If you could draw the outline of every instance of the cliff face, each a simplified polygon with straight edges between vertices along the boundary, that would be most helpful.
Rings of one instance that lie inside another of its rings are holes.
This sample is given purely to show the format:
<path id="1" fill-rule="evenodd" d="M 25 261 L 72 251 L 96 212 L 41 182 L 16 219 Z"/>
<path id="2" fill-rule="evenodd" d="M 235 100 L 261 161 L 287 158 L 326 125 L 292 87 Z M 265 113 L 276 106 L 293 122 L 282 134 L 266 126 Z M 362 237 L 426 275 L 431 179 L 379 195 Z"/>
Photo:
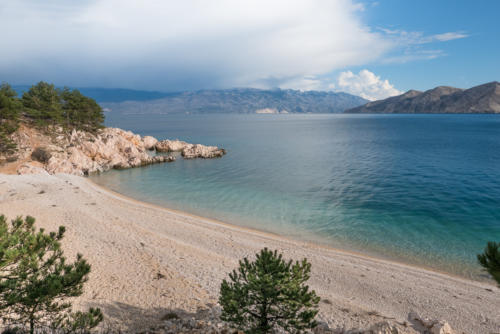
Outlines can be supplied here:
<path id="1" fill-rule="evenodd" d="M 386 99 L 368 103 L 362 106 L 350 109 L 345 111 L 347 113 L 500 113 L 500 82 L 492 82 L 465 90 L 452 87 L 441 86 L 424 92 L 411 90 L 404 94 Z"/>
<path id="2" fill-rule="evenodd" d="M 12 137 L 18 148 L 17 155 L 8 157 L 0 157 L 0 172 L 23 174 L 34 173 L 47 173 L 51 174 L 64 173 L 82 175 L 114 169 L 124 169 L 158 163 L 175 161 L 175 157 L 170 155 L 156 155 L 156 147 L 160 151 L 179 151 L 187 158 L 212 158 L 224 155 L 225 151 L 216 147 L 190 144 L 178 141 L 165 141 L 159 142 L 156 138 L 148 136 L 142 137 L 129 131 L 116 128 L 105 128 L 95 133 L 74 130 L 68 133 L 60 127 L 54 127 L 49 131 L 43 133 L 36 129 L 23 125 Z M 176 144 L 176 149 L 162 150 L 166 142 Z"/>

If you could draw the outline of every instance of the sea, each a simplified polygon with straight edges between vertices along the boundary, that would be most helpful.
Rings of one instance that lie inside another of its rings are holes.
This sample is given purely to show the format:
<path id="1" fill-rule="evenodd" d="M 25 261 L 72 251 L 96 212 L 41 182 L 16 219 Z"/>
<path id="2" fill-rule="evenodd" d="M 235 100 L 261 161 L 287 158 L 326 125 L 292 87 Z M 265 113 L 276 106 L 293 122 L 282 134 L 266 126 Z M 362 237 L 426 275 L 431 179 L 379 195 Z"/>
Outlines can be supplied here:
<path id="1" fill-rule="evenodd" d="M 223 147 L 228 151 L 223 158 L 186 160 L 179 156 L 175 162 L 124 170 L 115 170 L 90 176 L 94 182 L 135 199 L 233 224 L 277 234 L 290 238 L 409 264 L 480 280 L 485 278 L 475 256 L 482 251 L 488 241 L 500 241 L 500 115 L 407 115 L 301 114 L 274 115 L 224 114 L 169 114 L 123 115 L 109 112 L 105 124 L 162 139 L 180 139 L 188 142 Z"/>

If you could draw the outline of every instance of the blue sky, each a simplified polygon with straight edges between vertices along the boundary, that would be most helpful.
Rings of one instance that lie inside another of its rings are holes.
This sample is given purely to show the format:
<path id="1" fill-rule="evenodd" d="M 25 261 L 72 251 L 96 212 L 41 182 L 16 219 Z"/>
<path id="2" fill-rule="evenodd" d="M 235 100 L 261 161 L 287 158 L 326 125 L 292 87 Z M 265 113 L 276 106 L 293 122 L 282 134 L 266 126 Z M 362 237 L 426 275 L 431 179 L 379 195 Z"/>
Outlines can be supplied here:
<path id="1" fill-rule="evenodd" d="M 381 1 L 365 1 L 367 9 L 363 14 L 366 23 L 372 27 L 382 27 L 421 32 L 426 35 L 438 34 L 447 31 L 462 32 L 469 37 L 441 43 L 426 45 L 426 50 L 442 50 L 442 55 L 433 59 L 424 59 L 417 61 L 410 61 L 399 64 L 395 63 L 385 64 L 376 63 L 367 67 L 372 71 L 384 78 L 388 78 L 397 88 L 405 91 L 412 88 L 422 90 L 441 85 L 448 85 L 465 88 L 487 82 L 500 80 L 500 23 L 499 19 L 500 7 L 500 1 L 468 1 L 464 0 L 448 1 L 439 1 L 421 0 L 417 1 L 383 0 Z M 352 70 L 360 70 L 364 66 Z"/>
<path id="2" fill-rule="evenodd" d="M 211 1 L 189 0 L 180 1 L 136 0 L 84 0 L 76 1 L 54 0 L 1 0 L 0 5 L 0 28 L 4 33 L 0 56 L 0 80 L 16 84 L 30 84 L 42 80 L 75 87 L 113 87 L 170 91 L 237 87 L 282 88 L 346 91 L 372 100 L 394 95 L 410 89 L 426 90 L 441 84 L 465 88 L 491 81 L 500 80 L 500 30 L 497 17 L 500 12 L 500 0 L 467 1 L 345 0 L 215 0 Z"/>

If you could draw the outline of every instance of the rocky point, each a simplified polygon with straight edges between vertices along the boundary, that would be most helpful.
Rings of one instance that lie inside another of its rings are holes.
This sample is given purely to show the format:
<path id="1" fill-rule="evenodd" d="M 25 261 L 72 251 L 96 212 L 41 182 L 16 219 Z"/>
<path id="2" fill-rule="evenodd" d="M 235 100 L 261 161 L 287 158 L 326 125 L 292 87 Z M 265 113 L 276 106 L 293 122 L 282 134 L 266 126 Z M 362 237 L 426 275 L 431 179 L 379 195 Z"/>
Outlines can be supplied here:
<path id="1" fill-rule="evenodd" d="M 191 144 L 177 140 L 167 140 L 159 141 L 155 138 L 150 136 L 142 136 L 117 128 L 105 128 L 93 133 L 75 130 L 68 132 L 60 127 L 54 127 L 47 131 L 42 132 L 34 128 L 22 126 L 12 137 L 18 148 L 17 154 L 6 157 L 0 157 L 0 164 L 9 165 L 10 169 L 18 174 L 46 173 L 50 174 L 63 173 L 78 175 L 87 175 L 91 173 L 102 172 L 112 169 L 123 169 L 143 166 L 158 163 L 175 161 L 175 156 L 156 154 L 158 152 L 180 152 L 183 157 L 188 159 L 197 158 L 215 158 L 223 156 L 226 152 L 225 150 L 214 146 L 208 146 L 197 144 Z"/>

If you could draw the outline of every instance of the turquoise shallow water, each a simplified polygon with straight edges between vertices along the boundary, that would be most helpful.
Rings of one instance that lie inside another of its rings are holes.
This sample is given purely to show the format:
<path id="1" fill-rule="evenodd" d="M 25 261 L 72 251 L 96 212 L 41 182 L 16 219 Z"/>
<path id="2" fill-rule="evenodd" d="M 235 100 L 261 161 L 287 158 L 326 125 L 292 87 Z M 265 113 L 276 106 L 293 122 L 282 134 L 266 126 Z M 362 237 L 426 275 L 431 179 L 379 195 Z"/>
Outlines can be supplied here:
<path id="1" fill-rule="evenodd" d="M 490 115 L 146 115 L 115 116 L 110 113 L 106 125 L 121 127 L 142 134 L 221 146 L 229 151 L 221 160 L 186 160 L 179 158 L 176 162 L 120 171 L 112 171 L 90 177 L 93 181 L 134 198 L 226 222 L 268 231 L 299 239 L 320 242 L 334 247 L 357 251 L 477 278 L 481 275 L 475 257 L 490 239 L 500 241 L 500 116 Z"/>

